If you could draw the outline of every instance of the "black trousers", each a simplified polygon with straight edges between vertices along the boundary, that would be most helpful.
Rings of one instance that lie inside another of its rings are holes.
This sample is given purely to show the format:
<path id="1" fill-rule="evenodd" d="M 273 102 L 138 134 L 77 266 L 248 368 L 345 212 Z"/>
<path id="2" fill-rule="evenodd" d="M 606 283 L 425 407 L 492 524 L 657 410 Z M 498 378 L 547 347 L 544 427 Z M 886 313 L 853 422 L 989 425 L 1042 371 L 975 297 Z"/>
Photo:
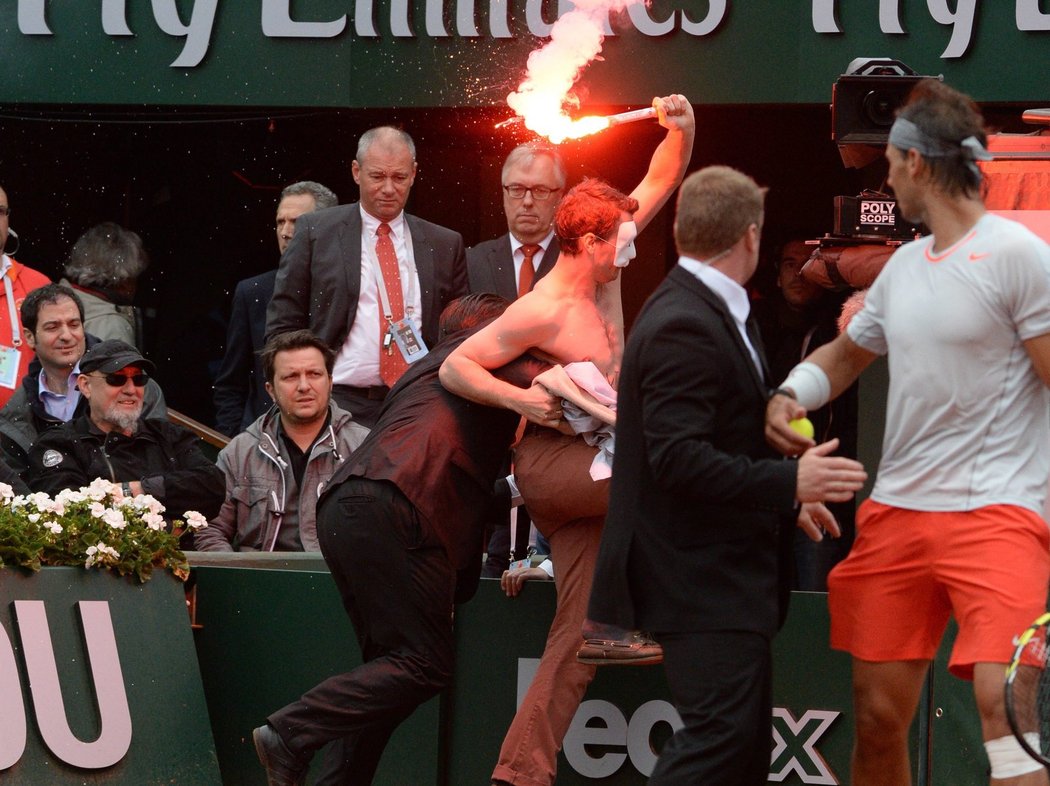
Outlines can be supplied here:
<path id="1" fill-rule="evenodd" d="M 664 669 L 672 698 L 684 724 L 663 747 L 648 786 L 767 786 L 772 740 L 771 644 L 768 638 L 756 633 L 737 631 L 715 631 L 694 633 L 654 634 L 664 649 Z"/>
<path id="2" fill-rule="evenodd" d="M 456 574 L 439 542 L 422 526 L 417 511 L 393 484 L 352 477 L 327 496 L 318 512 L 317 527 L 320 546 L 357 635 L 364 663 L 351 671 L 331 677 L 267 719 L 296 754 L 311 754 L 330 740 L 339 740 L 327 759 L 326 770 L 342 770 L 337 778 L 326 772 L 326 781 L 354 786 L 370 785 L 384 748 L 394 730 L 415 708 L 444 689 L 452 679 L 454 651 L 452 613 Z M 342 759 L 341 766 L 332 761 L 331 753 Z"/>

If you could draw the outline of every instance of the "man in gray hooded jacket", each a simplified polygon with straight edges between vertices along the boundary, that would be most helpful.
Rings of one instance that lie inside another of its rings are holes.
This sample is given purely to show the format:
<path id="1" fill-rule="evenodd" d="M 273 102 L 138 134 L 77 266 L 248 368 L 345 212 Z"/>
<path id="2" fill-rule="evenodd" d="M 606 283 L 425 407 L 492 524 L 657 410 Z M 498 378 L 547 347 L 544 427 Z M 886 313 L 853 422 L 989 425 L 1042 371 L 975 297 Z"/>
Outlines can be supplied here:
<path id="1" fill-rule="evenodd" d="M 331 402 L 333 351 L 308 330 L 298 330 L 273 336 L 261 353 L 267 390 L 276 404 L 230 442 L 219 455 L 218 465 L 226 477 L 227 496 L 217 517 L 195 535 L 195 547 L 202 551 L 319 551 L 316 532 L 316 501 L 329 479 L 369 432 L 366 428 L 352 421 L 351 414 Z"/>

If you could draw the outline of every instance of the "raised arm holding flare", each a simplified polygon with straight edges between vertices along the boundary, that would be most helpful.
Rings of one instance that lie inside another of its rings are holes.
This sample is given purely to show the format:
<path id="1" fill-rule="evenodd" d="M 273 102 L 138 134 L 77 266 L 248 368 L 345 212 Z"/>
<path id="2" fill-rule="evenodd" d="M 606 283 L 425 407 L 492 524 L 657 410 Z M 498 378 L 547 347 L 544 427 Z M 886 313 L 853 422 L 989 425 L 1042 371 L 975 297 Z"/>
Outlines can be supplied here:
<path id="1" fill-rule="evenodd" d="M 667 134 L 654 153 L 646 176 L 629 197 L 602 181 L 589 179 L 569 190 L 556 210 L 554 224 L 561 251 L 554 268 L 508 308 L 500 318 L 466 341 L 444 361 L 440 380 L 451 391 L 479 403 L 504 407 L 525 416 L 532 424 L 515 450 L 515 477 L 537 529 L 549 539 L 554 564 L 558 566 L 558 606 L 539 668 L 506 736 L 493 777 L 493 784 L 554 784 L 558 751 L 595 668 L 576 659 L 585 637 L 600 636 L 602 650 L 635 662 L 657 662 L 662 655 L 657 645 L 635 633 L 587 630 L 581 637 L 600 535 L 608 505 L 608 480 L 591 474 L 599 448 L 589 446 L 583 437 L 562 432 L 562 403 L 540 385 L 518 390 L 496 379 L 490 371 L 530 351 L 560 365 L 586 361 L 615 389 L 623 354 L 624 334 L 619 275 L 635 255 L 634 239 L 681 183 L 691 155 L 695 122 L 691 105 L 679 94 L 653 100 Z"/>

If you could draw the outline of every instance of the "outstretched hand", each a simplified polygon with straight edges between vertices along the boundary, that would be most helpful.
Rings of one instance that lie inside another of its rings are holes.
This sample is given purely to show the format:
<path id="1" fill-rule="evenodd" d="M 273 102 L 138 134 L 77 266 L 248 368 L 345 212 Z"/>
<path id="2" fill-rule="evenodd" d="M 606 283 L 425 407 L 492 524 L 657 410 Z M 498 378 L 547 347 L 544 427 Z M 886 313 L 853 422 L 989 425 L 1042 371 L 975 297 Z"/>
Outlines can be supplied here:
<path id="1" fill-rule="evenodd" d="M 833 439 L 810 448 L 803 453 L 799 460 L 796 484 L 796 499 L 801 503 L 826 501 L 839 502 L 849 501 L 863 485 L 867 478 L 867 474 L 859 461 L 830 455 L 839 445 L 839 439 Z"/>

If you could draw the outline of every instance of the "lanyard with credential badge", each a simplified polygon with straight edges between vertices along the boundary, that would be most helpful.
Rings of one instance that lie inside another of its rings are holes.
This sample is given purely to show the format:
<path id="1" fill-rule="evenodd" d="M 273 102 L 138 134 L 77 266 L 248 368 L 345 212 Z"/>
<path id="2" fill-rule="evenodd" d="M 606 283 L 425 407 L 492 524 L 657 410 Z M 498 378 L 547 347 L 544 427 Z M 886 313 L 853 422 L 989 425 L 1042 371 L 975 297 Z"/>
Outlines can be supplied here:
<path id="1" fill-rule="evenodd" d="M 402 319 L 394 321 L 386 285 L 381 266 L 372 243 L 365 243 L 365 251 L 377 277 L 379 294 L 384 317 L 389 327 L 382 341 L 384 349 L 389 349 L 389 343 L 391 339 L 396 343 L 406 363 L 410 364 L 419 360 L 427 355 L 429 351 L 421 334 L 410 318 L 415 300 L 418 275 L 415 269 L 414 255 L 407 223 L 404 223 L 406 256 L 412 273 L 405 288 L 405 314 Z"/>
<path id="2" fill-rule="evenodd" d="M 21 354 L 19 349 L 23 343 L 14 298 L 13 288 L 11 278 L 12 266 L 2 273 L 7 304 L 9 322 L 11 329 L 11 338 L 12 347 L 0 346 L 0 386 L 13 390 L 17 385 Z"/>

